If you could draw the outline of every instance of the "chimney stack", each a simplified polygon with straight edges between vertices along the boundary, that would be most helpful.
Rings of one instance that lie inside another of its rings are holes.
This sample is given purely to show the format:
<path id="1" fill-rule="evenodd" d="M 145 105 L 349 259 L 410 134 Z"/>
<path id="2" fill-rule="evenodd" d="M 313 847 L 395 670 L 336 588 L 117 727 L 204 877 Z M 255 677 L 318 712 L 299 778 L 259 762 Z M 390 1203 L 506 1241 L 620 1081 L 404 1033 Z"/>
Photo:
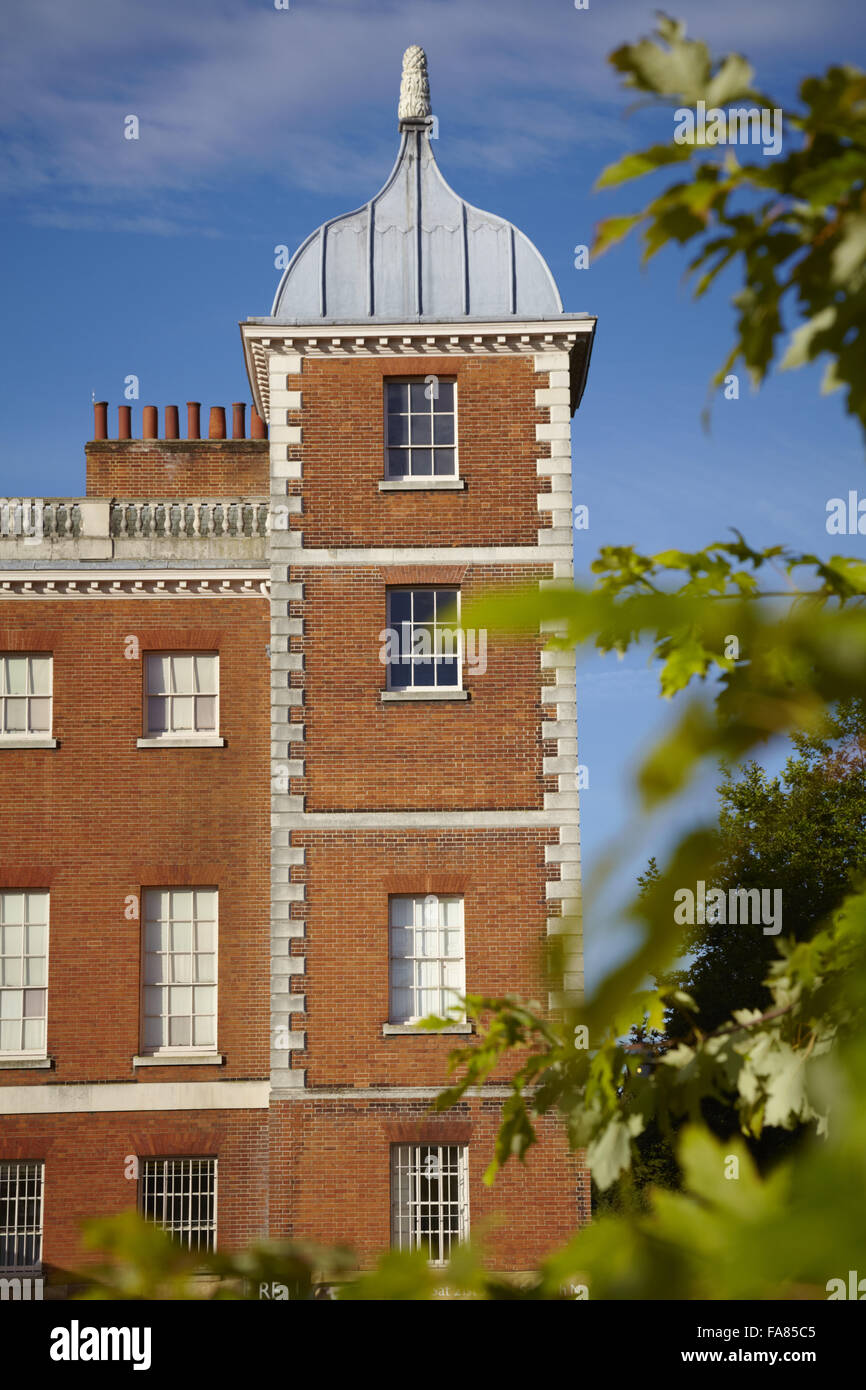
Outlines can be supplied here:
<path id="1" fill-rule="evenodd" d="M 94 402 L 94 439 L 99 440 L 103 440 L 107 439 L 108 426 L 107 420 L 108 410 L 108 402 L 104 401 Z"/>
<path id="2" fill-rule="evenodd" d="M 164 433 L 166 439 L 179 439 L 179 414 L 177 405 L 166 405 L 164 413 Z"/>
<path id="3" fill-rule="evenodd" d="M 194 402 L 187 402 L 188 421 L 187 432 L 188 439 L 196 440 L 200 439 L 200 403 Z"/>
<path id="4" fill-rule="evenodd" d="M 226 416 L 225 407 L 215 406 L 210 409 L 209 432 L 209 439 L 225 439 L 226 435 Z"/>
<path id="5" fill-rule="evenodd" d="M 131 439 L 131 406 L 127 405 L 120 405 L 118 408 L 118 439 Z"/>
<path id="6" fill-rule="evenodd" d="M 241 402 L 235 402 L 232 407 L 233 411 L 233 418 L 232 439 L 245 439 L 245 404 Z"/>

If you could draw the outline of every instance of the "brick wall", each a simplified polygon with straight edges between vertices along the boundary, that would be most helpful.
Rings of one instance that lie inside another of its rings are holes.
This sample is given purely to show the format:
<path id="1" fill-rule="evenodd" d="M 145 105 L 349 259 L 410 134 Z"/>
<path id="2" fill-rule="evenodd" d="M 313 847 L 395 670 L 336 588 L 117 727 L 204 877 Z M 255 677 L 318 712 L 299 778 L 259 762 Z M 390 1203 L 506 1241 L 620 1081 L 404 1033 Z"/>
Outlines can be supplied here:
<path id="1" fill-rule="evenodd" d="M 306 359 L 302 375 L 288 378 L 289 388 L 302 390 L 302 410 L 289 415 L 290 422 L 303 424 L 304 515 L 292 523 L 303 531 L 305 547 L 400 545 L 535 544 L 538 529 L 550 524 L 550 513 L 538 513 L 536 495 L 549 489 L 549 480 L 537 477 L 536 460 L 547 449 L 535 440 L 535 425 L 547 419 L 547 412 L 535 406 L 535 389 L 547 383 L 534 372 L 532 356 Z M 459 474 L 466 482 L 466 491 L 380 492 L 377 483 L 384 478 L 384 377 L 424 376 L 431 374 L 456 379 Z"/>
<path id="2" fill-rule="evenodd" d="M 371 1264 L 390 1244 L 390 1147 L 392 1142 L 469 1142 L 470 1228 L 483 1247 L 488 1265 L 499 1270 L 528 1270 L 550 1250 L 565 1241 L 575 1228 L 579 1200 L 588 1216 L 588 1175 L 581 1165 L 581 1156 L 569 1154 L 558 1122 L 546 1119 L 539 1125 L 539 1142 L 523 1165 L 514 1159 L 503 1169 L 491 1188 L 484 1187 L 483 1174 L 492 1157 L 502 1101 L 475 1099 L 439 1116 L 432 1115 L 427 1102 L 340 1099 L 273 1103 L 271 1162 L 274 1177 L 271 1193 L 271 1234 L 351 1246 L 365 1265 Z"/>
<path id="3" fill-rule="evenodd" d="M 211 498 L 268 495 L 269 485 L 268 440 L 190 440 L 138 439 L 91 441 L 86 444 L 87 478 L 87 496 L 140 498 L 191 497 Z"/>
<path id="4" fill-rule="evenodd" d="M 88 1218 L 113 1214 L 138 1205 L 138 1185 L 128 1158 L 217 1157 L 217 1242 L 220 1249 L 242 1248 L 266 1234 L 267 1188 L 267 1111 L 181 1111 L 164 1112 L 148 1112 L 0 1116 L 0 1159 L 44 1161 L 44 1230 L 43 1257 L 49 1277 L 63 1279 L 63 1274 L 100 1259 L 98 1252 L 86 1252 L 80 1242 L 81 1222 Z"/>
<path id="5" fill-rule="evenodd" d="M 0 1085 L 112 1080 L 175 1081 L 267 1076 L 268 902 L 268 828 L 269 824 L 267 606 L 263 598 L 193 598 L 138 600 L 75 599 L 0 603 L 0 647 L 54 652 L 54 732 L 58 749 L 0 750 L 0 887 L 50 886 L 48 1051 L 57 1058 L 55 1070 L 0 1071 Z M 219 888 L 219 941 L 218 1046 L 226 1058 L 225 1067 L 148 1067 L 134 1072 L 131 1059 L 139 1050 L 140 923 L 125 917 L 126 897 L 148 886 L 192 883 Z M 217 649 L 220 654 L 220 719 L 224 748 L 137 749 L 142 730 L 143 661 L 124 658 L 133 634 L 141 646 Z"/>
<path id="6" fill-rule="evenodd" d="M 306 792 L 306 810 L 541 808 L 544 790 L 555 791 L 556 779 L 542 775 L 542 756 L 556 754 L 553 742 L 546 747 L 541 738 L 540 641 L 512 640 L 494 634 L 488 637 L 486 672 L 474 674 L 464 665 L 464 684 L 472 698 L 454 702 L 382 702 L 379 695 L 386 687 L 386 668 L 380 659 L 380 634 L 387 626 L 386 589 L 395 574 L 384 567 L 311 567 L 292 571 L 292 580 L 304 582 L 304 601 L 290 608 L 304 618 L 304 637 L 292 639 L 292 649 L 304 651 L 305 668 L 292 681 L 304 687 L 304 706 L 296 712 L 305 725 L 306 753 L 305 780 L 292 782 L 292 793 Z M 468 566 L 459 588 L 464 606 L 496 586 L 523 587 L 550 573 L 549 566 Z"/>
<path id="7" fill-rule="evenodd" d="M 389 1022 L 389 895 L 394 894 L 458 893 L 463 896 L 466 981 L 469 992 L 543 998 L 547 907 L 544 845 L 558 840 L 556 832 L 537 830 L 463 830 L 456 828 L 392 833 L 377 831 L 293 832 L 293 844 L 306 847 L 305 866 L 292 874 L 305 883 L 305 902 L 294 904 L 295 916 L 308 918 L 308 937 L 292 944 L 306 955 L 306 974 L 295 978 L 296 988 L 307 993 L 307 1015 L 293 1015 L 295 1028 L 307 1027 L 307 1052 L 293 1054 L 293 1066 L 306 1066 L 308 1086 L 442 1085 L 446 1080 L 448 1052 L 471 1040 L 455 1035 L 382 1036 L 382 1025 Z"/>

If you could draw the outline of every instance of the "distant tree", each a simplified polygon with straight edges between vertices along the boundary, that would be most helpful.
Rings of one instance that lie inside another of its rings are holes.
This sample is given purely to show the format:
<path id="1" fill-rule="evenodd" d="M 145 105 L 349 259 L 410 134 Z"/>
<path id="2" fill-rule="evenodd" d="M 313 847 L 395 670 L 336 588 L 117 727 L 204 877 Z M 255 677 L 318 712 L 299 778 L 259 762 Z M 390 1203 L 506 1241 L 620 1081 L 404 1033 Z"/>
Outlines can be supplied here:
<path id="1" fill-rule="evenodd" d="M 728 771 L 718 789 L 721 802 L 719 825 L 721 849 L 712 885 L 726 891 L 737 888 L 780 889 L 782 894 L 782 936 L 809 941 L 818 927 L 866 877 L 866 700 L 855 699 L 842 703 L 832 713 L 824 736 L 792 735 L 795 752 L 779 777 L 769 777 L 761 766 L 752 761 L 738 774 Z M 765 980 L 777 953 L 775 937 L 719 924 L 697 924 L 687 928 L 682 948 L 689 961 L 660 979 L 661 988 L 681 989 L 695 1001 L 699 1026 L 706 1033 L 720 1026 L 739 1008 L 767 1009 L 772 999 Z M 674 1039 L 690 1035 L 695 1019 L 674 1008 L 666 1019 L 666 1031 Z M 656 868 L 652 861 L 640 884 L 648 883 Z"/>

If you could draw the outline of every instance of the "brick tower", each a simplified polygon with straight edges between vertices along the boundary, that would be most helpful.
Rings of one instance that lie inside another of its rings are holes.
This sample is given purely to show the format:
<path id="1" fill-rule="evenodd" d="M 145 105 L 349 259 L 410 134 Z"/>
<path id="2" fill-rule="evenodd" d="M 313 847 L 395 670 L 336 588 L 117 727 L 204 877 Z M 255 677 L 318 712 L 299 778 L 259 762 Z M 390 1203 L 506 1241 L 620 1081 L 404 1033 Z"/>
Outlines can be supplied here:
<path id="1" fill-rule="evenodd" d="M 596 321 L 565 312 L 547 264 L 517 228 L 456 196 L 436 168 L 425 56 L 415 47 L 404 55 L 398 159 L 383 188 L 363 208 L 328 221 L 302 244 L 283 275 L 270 315 L 240 325 L 254 401 L 250 439 L 238 404 L 230 440 L 218 408 L 203 440 L 194 402 L 183 441 L 173 406 L 157 439 L 157 410 L 145 406 L 140 440 L 121 406 L 117 439 L 108 439 L 105 406 L 97 405 L 86 498 L 7 504 L 0 543 L 0 752 L 5 773 L 0 832 L 0 1269 L 63 1271 L 78 1262 L 77 1220 L 134 1204 L 193 1246 L 238 1246 L 262 1234 L 352 1244 L 366 1263 L 389 1244 L 445 1259 L 455 1241 L 483 1228 L 492 1267 L 524 1271 L 588 1215 L 588 1178 L 551 1120 L 525 1166 L 509 1165 L 491 1190 L 482 1185 L 506 1089 L 504 1075 L 449 1113 L 430 1112 L 454 1044 L 471 1040 L 478 1022 L 453 1010 L 462 992 L 542 997 L 545 940 L 580 903 L 575 674 L 571 656 L 457 626 L 463 606 L 488 590 L 572 576 L 570 418 L 582 396 Z M 582 985 L 579 938 L 570 936 L 558 1001 Z M 440 1033 L 418 1030 L 421 1016 L 451 1013 Z"/>

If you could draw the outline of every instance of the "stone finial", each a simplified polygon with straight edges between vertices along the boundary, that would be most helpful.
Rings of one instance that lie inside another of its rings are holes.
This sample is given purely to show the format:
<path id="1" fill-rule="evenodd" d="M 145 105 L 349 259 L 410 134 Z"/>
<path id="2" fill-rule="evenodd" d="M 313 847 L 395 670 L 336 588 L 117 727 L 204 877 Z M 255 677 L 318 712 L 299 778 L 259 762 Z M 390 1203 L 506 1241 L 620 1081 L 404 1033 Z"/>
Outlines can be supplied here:
<path id="1" fill-rule="evenodd" d="M 430 117 L 430 97 L 426 54 L 419 45 L 411 45 L 404 53 L 398 112 L 398 120 L 423 120 Z"/>

